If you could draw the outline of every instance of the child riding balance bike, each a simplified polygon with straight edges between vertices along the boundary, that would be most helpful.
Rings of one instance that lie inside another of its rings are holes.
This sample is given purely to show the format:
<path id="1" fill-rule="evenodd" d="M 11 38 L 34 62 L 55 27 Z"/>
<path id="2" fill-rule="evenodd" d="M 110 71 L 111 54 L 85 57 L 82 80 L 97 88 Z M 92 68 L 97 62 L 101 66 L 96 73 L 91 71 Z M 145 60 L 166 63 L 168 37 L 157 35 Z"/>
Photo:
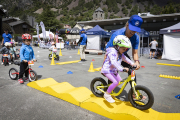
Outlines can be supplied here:
<path id="1" fill-rule="evenodd" d="M 111 83 L 107 85 L 106 81 L 104 79 L 100 78 L 94 78 L 92 81 L 90 86 L 91 90 L 95 96 L 99 97 L 103 97 L 103 93 L 104 94 L 104 98 L 110 103 L 114 103 L 115 101 L 112 97 L 111 95 L 116 96 L 120 95 L 123 90 L 126 86 L 129 81 L 131 84 L 131 88 L 129 92 L 128 97 L 132 105 L 137 108 L 143 110 L 148 109 L 152 106 L 154 102 L 154 98 L 152 92 L 147 88 L 143 86 L 137 85 L 136 87 L 136 84 L 134 80 L 135 76 L 135 71 L 133 71 L 137 68 L 135 67 L 133 62 L 123 54 L 126 51 L 130 48 L 131 48 L 131 43 L 128 37 L 127 37 L 123 35 L 119 35 L 117 36 L 116 36 L 113 42 L 114 47 L 110 47 L 107 49 L 106 58 L 103 64 L 101 71 L 102 74 L 109 79 L 112 83 Z M 129 76 L 127 79 L 123 80 L 121 78 L 119 74 L 118 75 L 118 71 L 123 72 L 128 72 Z M 131 65 L 133 67 L 129 68 L 124 68 L 120 66 L 120 65 L 122 61 L 123 61 Z M 113 90 L 119 85 L 121 84 L 124 83 L 123 87 L 122 87 L 118 93 L 115 93 Z M 148 102 L 143 104 L 141 100 L 146 100 L 146 98 Z M 142 91 L 147 94 L 146 95 L 143 95 L 139 92 Z M 139 106 L 139 101 L 141 101 Z"/>
<path id="2" fill-rule="evenodd" d="M 49 48 L 49 52 L 50 50 L 51 52 L 48 57 L 50 61 L 52 59 L 52 55 L 53 56 L 55 60 L 59 60 L 59 55 L 55 54 L 57 53 L 57 48 L 54 42 L 52 42 L 51 45 L 53 45 Z"/>
<path id="3" fill-rule="evenodd" d="M 12 43 L 6 42 L 4 47 L 0 49 L 0 53 L 2 53 L 3 54 L 1 60 L 2 60 L 2 64 L 6 65 L 4 66 L 11 64 L 12 60 L 13 62 L 12 55 L 10 52 L 10 48 L 11 44 Z"/>

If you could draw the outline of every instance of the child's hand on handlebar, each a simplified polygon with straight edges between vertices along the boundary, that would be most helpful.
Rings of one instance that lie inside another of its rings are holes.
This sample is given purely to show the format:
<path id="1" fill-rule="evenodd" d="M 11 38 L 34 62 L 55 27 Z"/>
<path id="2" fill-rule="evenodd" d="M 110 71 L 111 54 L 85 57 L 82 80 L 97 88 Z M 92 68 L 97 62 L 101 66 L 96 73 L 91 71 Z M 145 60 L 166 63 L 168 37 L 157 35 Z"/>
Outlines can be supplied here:
<path id="1" fill-rule="evenodd" d="M 28 61 L 26 60 L 22 60 L 26 63 Z"/>

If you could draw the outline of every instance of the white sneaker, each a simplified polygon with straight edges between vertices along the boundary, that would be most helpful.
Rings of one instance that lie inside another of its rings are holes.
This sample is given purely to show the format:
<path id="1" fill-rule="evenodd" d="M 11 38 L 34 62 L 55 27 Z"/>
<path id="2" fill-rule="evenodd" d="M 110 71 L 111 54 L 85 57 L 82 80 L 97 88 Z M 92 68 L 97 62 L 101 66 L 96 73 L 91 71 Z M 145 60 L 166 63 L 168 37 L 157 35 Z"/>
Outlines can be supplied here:
<path id="1" fill-rule="evenodd" d="M 5 63 L 2 62 L 1 64 L 3 65 Z"/>
<path id="2" fill-rule="evenodd" d="M 11 65 L 10 61 L 9 64 L 10 65 Z"/>
<path id="3" fill-rule="evenodd" d="M 105 99 L 110 103 L 114 103 L 116 101 L 111 97 L 112 96 L 105 93 L 104 96 Z"/>

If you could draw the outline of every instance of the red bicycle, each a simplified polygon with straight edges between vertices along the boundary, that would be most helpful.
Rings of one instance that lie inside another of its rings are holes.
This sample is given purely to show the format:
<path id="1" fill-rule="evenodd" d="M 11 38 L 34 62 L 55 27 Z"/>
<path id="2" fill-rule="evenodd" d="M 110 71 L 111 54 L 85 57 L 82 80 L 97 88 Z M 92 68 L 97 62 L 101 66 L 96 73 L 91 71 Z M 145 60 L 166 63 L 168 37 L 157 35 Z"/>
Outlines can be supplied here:
<path id="1" fill-rule="evenodd" d="M 29 67 L 28 73 L 29 71 L 29 73 L 28 77 L 30 82 L 38 80 L 37 79 L 37 73 L 33 70 L 31 68 L 32 65 L 34 65 L 34 61 L 29 61 L 28 64 L 28 68 L 27 66 L 26 71 Z M 19 75 L 19 73 L 17 69 L 13 68 L 12 67 L 9 71 L 9 77 L 13 80 L 17 80 Z M 16 61 L 15 63 L 14 61 L 14 64 L 20 66 L 20 61 Z"/>

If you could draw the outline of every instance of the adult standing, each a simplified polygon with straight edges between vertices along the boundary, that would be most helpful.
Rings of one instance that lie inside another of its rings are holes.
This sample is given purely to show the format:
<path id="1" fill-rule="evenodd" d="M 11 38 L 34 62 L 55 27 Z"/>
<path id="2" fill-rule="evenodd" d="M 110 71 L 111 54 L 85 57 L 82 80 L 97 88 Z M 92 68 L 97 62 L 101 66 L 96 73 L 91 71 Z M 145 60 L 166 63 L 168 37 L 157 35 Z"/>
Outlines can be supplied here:
<path id="1" fill-rule="evenodd" d="M 69 49 L 69 40 L 66 41 L 67 49 Z"/>
<path id="2" fill-rule="evenodd" d="M 79 32 L 81 32 L 81 36 L 80 39 L 77 44 L 81 43 L 80 44 L 80 53 L 81 61 L 86 61 L 85 58 L 85 50 L 87 42 L 87 35 L 85 33 L 85 29 L 83 29 Z"/>
<path id="3" fill-rule="evenodd" d="M 136 32 L 140 32 L 141 30 L 141 25 L 143 22 L 142 18 L 140 16 L 136 15 L 132 15 L 126 24 L 124 28 L 120 29 L 113 33 L 111 37 L 109 42 L 107 44 L 106 48 L 111 47 L 113 47 L 113 41 L 116 36 L 120 35 L 124 35 L 128 37 L 130 39 L 132 47 L 132 54 L 135 64 L 133 64 L 137 66 L 136 70 L 137 68 L 137 71 L 140 67 L 140 64 L 138 54 L 139 38 L 139 37 Z M 128 67 L 130 65 L 128 64 L 124 62 L 123 62 L 120 64 L 124 67 Z M 124 54 L 126 56 L 129 58 L 130 58 L 128 54 L 127 53 L 128 49 Z M 135 77 L 135 81 L 136 83 L 136 79 Z"/>
<path id="4" fill-rule="evenodd" d="M 149 45 L 151 45 L 150 53 L 150 57 L 149 57 L 151 60 L 151 55 L 153 51 L 153 55 L 152 59 L 156 59 L 154 57 L 156 49 L 156 48 L 158 45 L 157 41 L 155 39 L 152 41 L 151 42 Z"/>
<path id="5" fill-rule="evenodd" d="M 3 35 L 2 33 L 3 40 L 2 38 L 2 43 L 1 44 L 3 48 L 5 46 L 3 45 L 7 42 L 12 42 L 12 38 L 11 34 L 8 33 L 8 29 L 5 29 Z"/>

